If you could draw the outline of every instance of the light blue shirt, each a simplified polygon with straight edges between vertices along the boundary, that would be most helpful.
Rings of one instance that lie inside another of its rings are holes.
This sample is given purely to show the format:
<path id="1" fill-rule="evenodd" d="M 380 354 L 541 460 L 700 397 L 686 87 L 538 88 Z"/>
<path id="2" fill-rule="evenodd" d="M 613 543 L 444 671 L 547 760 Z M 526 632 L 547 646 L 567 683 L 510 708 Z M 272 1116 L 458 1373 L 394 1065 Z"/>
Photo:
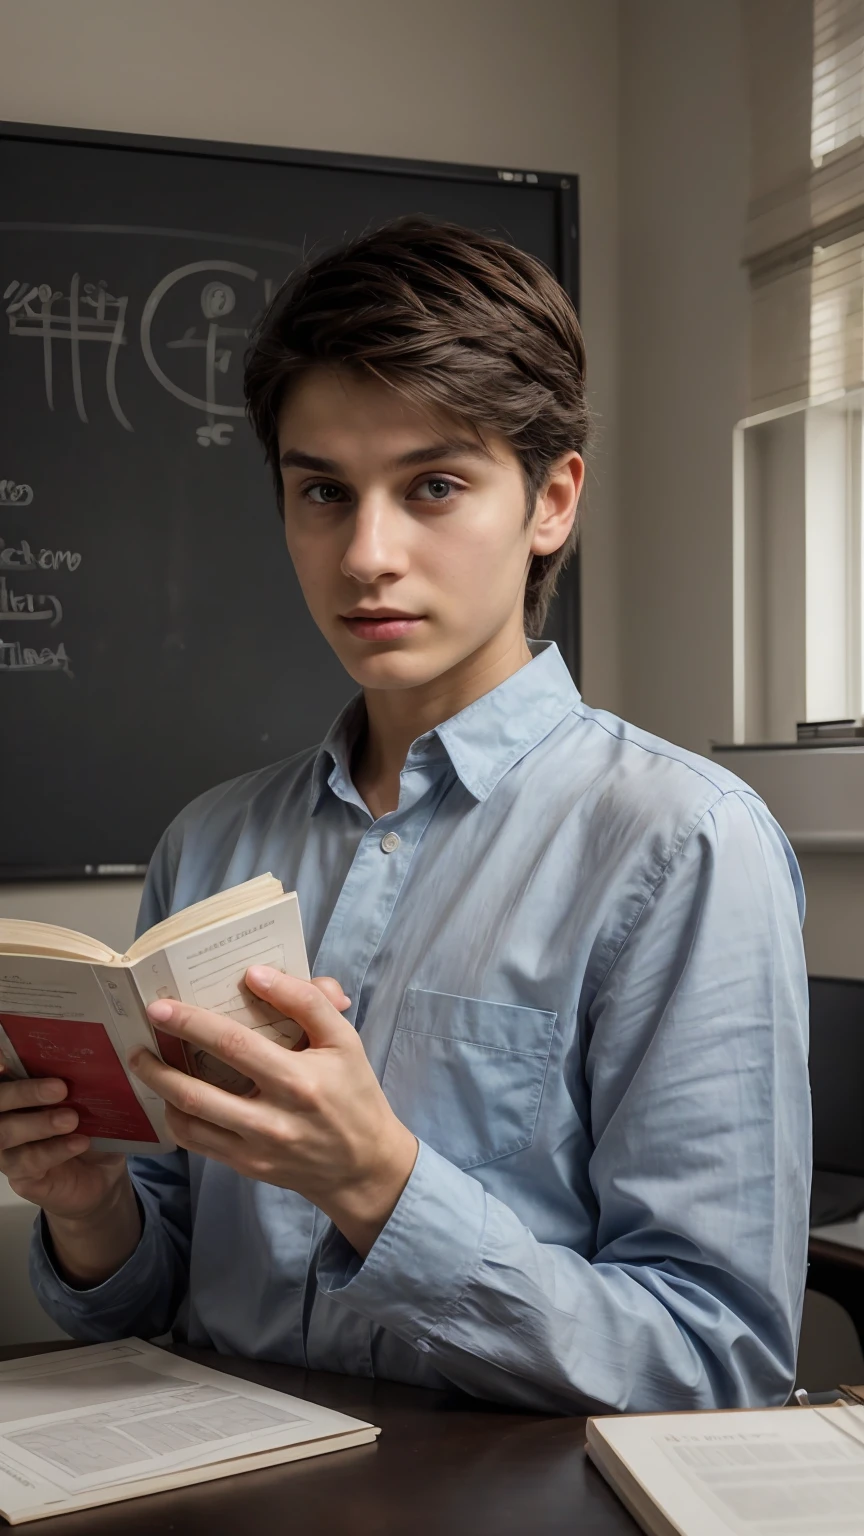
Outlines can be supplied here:
<path id="1" fill-rule="evenodd" d="M 364 705 L 350 704 L 321 747 L 214 789 L 186 808 L 163 837 L 148 876 L 139 925 L 268 870 L 298 894 L 314 974 L 335 976 L 353 1000 L 349 1015 L 395 1112 L 421 1140 L 417 1163 L 397 1207 L 364 1262 L 320 1212 L 299 1196 L 185 1152 L 131 1163 L 146 1223 L 135 1255 L 105 1284 L 77 1292 L 58 1279 L 36 1230 L 32 1276 L 44 1308 L 78 1340 L 174 1332 L 194 1345 L 322 1369 L 438 1387 L 451 1382 L 473 1394 L 546 1410 L 659 1410 L 783 1403 L 791 1387 L 806 1266 L 810 1133 L 801 878 L 786 839 L 756 795 L 724 770 L 584 705 L 555 646 L 535 646 L 532 663 L 412 745 L 402 773 L 398 809 L 374 821 L 350 779 L 350 753 Z"/>

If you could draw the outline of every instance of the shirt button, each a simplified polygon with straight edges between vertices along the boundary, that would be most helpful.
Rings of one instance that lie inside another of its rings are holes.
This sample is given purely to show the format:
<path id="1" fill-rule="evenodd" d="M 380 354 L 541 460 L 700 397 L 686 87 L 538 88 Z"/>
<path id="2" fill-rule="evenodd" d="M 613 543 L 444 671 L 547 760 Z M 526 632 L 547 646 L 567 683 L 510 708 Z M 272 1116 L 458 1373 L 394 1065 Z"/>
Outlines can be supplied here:
<path id="1" fill-rule="evenodd" d="M 384 852 L 388 854 L 394 852 L 398 847 L 400 843 L 400 839 L 398 835 L 392 832 L 388 832 L 382 837 L 380 846 Z"/>

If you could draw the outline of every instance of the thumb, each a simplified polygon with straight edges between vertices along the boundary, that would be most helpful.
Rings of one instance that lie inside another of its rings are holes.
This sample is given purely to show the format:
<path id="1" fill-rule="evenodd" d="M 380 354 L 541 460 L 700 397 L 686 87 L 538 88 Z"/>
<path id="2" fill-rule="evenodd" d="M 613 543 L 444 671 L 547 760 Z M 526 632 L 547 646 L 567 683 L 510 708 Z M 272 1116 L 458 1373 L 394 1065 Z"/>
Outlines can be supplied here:
<path id="1" fill-rule="evenodd" d="M 320 1046 L 339 1044 L 344 1038 L 344 1032 L 354 1033 L 349 1023 L 339 1016 L 351 1003 L 338 982 L 332 977 L 317 978 L 312 981 L 305 981 L 267 966 L 253 966 L 246 972 L 246 981 L 251 990 L 305 1030 L 309 1044 Z"/>

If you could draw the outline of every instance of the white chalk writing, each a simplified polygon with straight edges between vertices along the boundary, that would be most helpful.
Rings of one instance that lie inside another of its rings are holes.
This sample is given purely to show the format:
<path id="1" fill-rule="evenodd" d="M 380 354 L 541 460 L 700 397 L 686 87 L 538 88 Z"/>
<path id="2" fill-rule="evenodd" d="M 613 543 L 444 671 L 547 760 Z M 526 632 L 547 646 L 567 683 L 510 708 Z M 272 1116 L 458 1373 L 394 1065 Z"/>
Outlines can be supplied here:
<path id="1" fill-rule="evenodd" d="M 0 622 L 19 621 L 49 621 L 49 627 L 56 627 L 62 617 L 62 604 L 54 595 L 29 593 L 17 594 L 8 586 L 6 577 L 0 574 Z"/>
<path id="2" fill-rule="evenodd" d="M 72 676 L 70 661 L 64 645 L 60 643 L 55 650 L 46 647 L 39 650 L 23 647 L 18 643 L 9 643 L 0 639 L 0 672 L 37 672 L 60 671 Z"/>
<path id="3" fill-rule="evenodd" d="M 0 507 L 22 507 L 30 505 L 34 498 L 32 487 L 24 483 L 16 483 L 13 479 L 0 479 Z"/>
<path id="4" fill-rule="evenodd" d="M 243 405 L 220 402 L 217 398 L 217 374 L 225 376 L 228 372 L 235 349 L 224 344 L 228 339 L 248 339 L 250 326 L 238 324 L 227 326 L 220 322 L 235 310 L 237 298 L 234 288 L 222 275 L 205 283 L 198 297 L 199 307 L 207 324 L 200 337 L 197 326 L 188 326 L 180 337 L 166 343 L 167 350 L 177 352 L 192 350 L 202 351 L 204 366 L 204 397 L 192 395 L 166 373 L 156 358 L 152 336 L 153 322 L 160 305 L 179 284 L 205 273 L 229 274 L 254 285 L 258 280 L 258 271 L 240 263 L 206 260 L 187 264 L 167 274 L 148 296 L 142 315 L 140 333 L 142 350 L 148 366 L 162 387 L 185 403 L 205 413 L 206 421 L 196 429 L 196 439 L 201 447 L 226 447 L 231 440 L 234 423 L 216 420 L 220 416 L 243 417 Z M 263 281 L 265 305 L 273 294 L 273 281 L 266 277 Z"/>
<path id="5" fill-rule="evenodd" d="M 33 570 L 37 569 L 57 571 L 64 567 L 70 572 L 76 571 L 82 562 L 82 553 L 68 550 L 54 550 L 43 548 L 36 552 L 27 540 L 22 539 L 20 545 L 7 545 L 0 537 L 0 569 Z"/>
<path id="6" fill-rule="evenodd" d="M 43 368 L 46 398 L 49 409 L 54 410 L 54 344 L 61 342 L 69 344 L 73 394 L 79 419 L 86 423 L 88 419 L 84 400 L 80 351 L 82 344 L 99 344 L 108 346 L 105 380 L 109 402 L 116 419 L 130 432 L 132 428 L 120 405 L 115 380 L 118 349 L 126 344 L 125 321 L 128 298 L 110 295 L 105 280 L 81 285 L 79 273 L 72 275 L 68 296 L 45 282 L 34 284 L 13 279 L 4 290 L 10 334 L 21 338 L 41 340 L 43 350 Z"/>
<path id="7" fill-rule="evenodd" d="M 256 269 L 233 261 L 201 260 L 174 269 L 155 285 L 144 304 L 139 328 L 140 344 L 146 365 L 159 385 L 183 403 L 204 414 L 206 420 L 195 429 L 196 441 L 203 447 L 226 447 L 232 438 L 235 423 L 224 418 L 242 418 L 236 365 L 231 378 L 226 378 L 249 335 L 254 313 L 271 300 L 275 287 L 273 279 L 260 276 Z M 12 278 L 2 291 L 11 336 L 42 341 L 45 397 L 50 410 L 55 411 L 56 345 L 68 346 L 74 403 L 80 421 L 88 423 L 80 354 L 83 346 L 100 345 L 107 347 L 105 383 L 111 411 L 125 430 L 134 430 L 118 398 L 116 377 L 119 348 L 128 348 L 129 297 L 111 294 L 105 279 L 83 283 L 78 272 L 70 278 L 68 294 L 48 282 L 35 283 Z M 154 336 L 154 320 L 169 294 L 173 305 L 195 303 L 206 323 L 187 325 L 170 341 Z M 170 371 L 170 355 L 199 352 L 204 369 L 203 394 L 190 392 Z M 233 315 L 238 306 L 237 280 L 242 280 L 247 316 Z M 219 399 L 218 380 L 227 380 L 220 387 L 235 399 Z M 209 279 L 199 288 L 198 284 L 203 274 Z"/>

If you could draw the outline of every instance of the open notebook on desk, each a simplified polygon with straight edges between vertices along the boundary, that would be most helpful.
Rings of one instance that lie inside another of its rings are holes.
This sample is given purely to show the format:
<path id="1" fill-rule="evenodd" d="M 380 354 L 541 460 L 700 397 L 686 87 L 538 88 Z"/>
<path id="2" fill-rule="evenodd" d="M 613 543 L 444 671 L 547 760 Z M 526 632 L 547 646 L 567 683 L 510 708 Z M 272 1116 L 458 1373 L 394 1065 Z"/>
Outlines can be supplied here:
<path id="1" fill-rule="evenodd" d="M 592 1418 L 587 1423 L 587 1453 L 648 1536 L 864 1536 L 864 1404 L 835 1406 Z"/>
<path id="2" fill-rule="evenodd" d="M 13 1525 L 75 1510 L 81 1510 L 373 1442 L 380 1431 L 368 1423 L 191 1362 L 136 1339 L 130 1339 L 0 1363 L 0 1513 Z"/>

